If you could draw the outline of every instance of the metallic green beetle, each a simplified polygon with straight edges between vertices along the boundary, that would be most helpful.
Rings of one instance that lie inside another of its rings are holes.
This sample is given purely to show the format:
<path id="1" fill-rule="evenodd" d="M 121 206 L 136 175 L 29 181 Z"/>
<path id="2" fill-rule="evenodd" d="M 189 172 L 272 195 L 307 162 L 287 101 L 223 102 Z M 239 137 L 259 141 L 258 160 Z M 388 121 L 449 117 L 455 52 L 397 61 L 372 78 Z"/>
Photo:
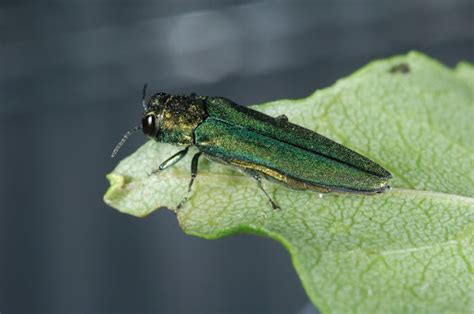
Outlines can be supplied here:
<path id="1" fill-rule="evenodd" d="M 192 95 L 172 95 L 165 93 L 158 93 L 152 96 L 146 105 L 144 85 L 142 102 L 144 109 L 141 127 L 136 127 L 126 133 L 112 153 L 112 157 L 116 154 L 129 135 L 140 129 L 150 138 L 157 141 L 186 147 L 160 164 L 159 170 L 163 170 L 173 165 L 184 157 L 192 145 L 200 151 L 193 156 L 191 164 L 191 179 L 189 185 L 190 192 L 197 173 L 198 159 L 202 155 L 211 160 L 235 167 L 256 179 L 259 187 L 268 199 L 274 209 L 279 208 L 264 189 L 261 181 L 262 177 L 284 184 L 294 189 L 313 190 L 320 193 L 337 192 L 368 194 L 380 193 L 389 188 L 388 181 L 392 176 L 388 171 L 369 159 L 319 134 L 289 122 L 284 115 L 275 118 L 249 108 L 238 105 L 226 98 Z"/>

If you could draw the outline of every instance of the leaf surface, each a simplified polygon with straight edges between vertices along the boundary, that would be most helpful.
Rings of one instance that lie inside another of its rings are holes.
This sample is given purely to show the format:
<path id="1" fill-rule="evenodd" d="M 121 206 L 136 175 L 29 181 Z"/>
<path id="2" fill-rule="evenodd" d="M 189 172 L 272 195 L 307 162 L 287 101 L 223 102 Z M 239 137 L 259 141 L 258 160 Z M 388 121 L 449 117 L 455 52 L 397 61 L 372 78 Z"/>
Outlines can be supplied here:
<path id="1" fill-rule="evenodd" d="M 391 181 L 393 189 L 381 195 L 371 196 L 340 194 L 319 195 L 313 192 L 293 190 L 265 180 L 265 187 L 282 209 L 274 212 L 253 180 L 228 167 L 201 159 L 197 178 L 190 199 L 176 214 L 180 225 L 187 234 L 212 239 L 241 232 L 263 235 L 281 242 L 289 251 L 298 274 L 310 299 L 324 313 L 410 313 L 469 312 L 474 308 L 474 178 L 474 99 L 474 67 L 466 62 L 452 70 L 419 53 L 413 52 L 406 55 L 372 62 L 352 75 L 304 99 L 277 101 L 252 107 L 273 116 L 286 114 L 290 121 L 315 131 L 349 147 L 380 164 L 395 176 Z M 155 175 L 149 175 L 161 162 L 176 152 L 178 148 L 149 141 L 130 157 L 123 160 L 108 177 L 111 185 L 104 198 L 108 204 L 122 212 L 141 217 L 161 207 L 175 208 L 185 195 L 190 176 L 190 154 L 180 163 Z"/>

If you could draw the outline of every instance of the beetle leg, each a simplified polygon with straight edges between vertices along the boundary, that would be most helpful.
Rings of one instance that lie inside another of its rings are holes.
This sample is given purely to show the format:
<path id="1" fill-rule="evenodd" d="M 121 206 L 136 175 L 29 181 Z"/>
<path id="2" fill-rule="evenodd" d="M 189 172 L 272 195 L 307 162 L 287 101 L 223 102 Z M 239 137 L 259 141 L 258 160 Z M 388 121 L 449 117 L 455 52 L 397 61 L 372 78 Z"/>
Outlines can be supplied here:
<path id="1" fill-rule="evenodd" d="M 197 175 L 198 161 L 202 153 L 200 151 L 193 156 L 191 164 L 191 179 L 189 183 L 188 189 L 188 193 L 191 192 L 191 189 L 195 179 Z"/>
<path id="2" fill-rule="evenodd" d="M 167 159 L 160 164 L 159 169 L 152 172 L 152 174 L 154 174 L 167 168 L 175 164 L 179 161 L 187 154 L 189 147 L 189 146 L 184 149 L 178 152 Z"/>
<path id="3" fill-rule="evenodd" d="M 202 152 L 198 152 L 193 156 L 191 164 L 191 179 L 188 186 L 188 195 L 183 198 L 180 202 L 177 207 L 177 210 L 179 210 L 189 198 L 189 195 L 192 189 L 192 186 L 194 182 L 197 175 L 198 163 L 199 158 L 202 154 Z"/>
<path id="4" fill-rule="evenodd" d="M 259 175 L 254 175 L 255 180 L 256 179 L 259 189 L 263 191 L 263 192 L 267 198 L 269 202 L 270 202 L 273 209 L 273 210 L 277 210 L 281 208 L 272 200 L 272 199 L 269 195 L 264 188 L 262 183 L 261 178 Z"/>

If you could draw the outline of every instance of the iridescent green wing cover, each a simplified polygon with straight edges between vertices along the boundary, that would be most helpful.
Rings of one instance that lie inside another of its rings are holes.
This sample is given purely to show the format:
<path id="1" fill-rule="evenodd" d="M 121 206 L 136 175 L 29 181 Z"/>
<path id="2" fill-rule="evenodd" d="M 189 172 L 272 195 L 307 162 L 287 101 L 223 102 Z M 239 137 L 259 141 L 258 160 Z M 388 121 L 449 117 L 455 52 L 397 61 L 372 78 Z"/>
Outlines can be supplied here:
<path id="1" fill-rule="evenodd" d="M 281 119 L 276 119 L 242 106 L 237 105 L 224 98 L 209 98 L 207 111 L 209 115 L 205 121 L 195 130 L 195 141 L 198 149 L 213 159 L 236 166 L 242 169 L 257 172 L 293 187 L 305 189 L 312 188 L 323 192 L 338 191 L 361 193 L 373 193 L 385 190 L 391 174 L 375 163 L 343 146 L 336 143 L 318 134 Z"/>
<path id="2" fill-rule="evenodd" d="M 243 106 L 238 105 L 227 99 L 220 97 L 208 98 L 208 109 L 209 116 L 219 119 L 233 125 L 239 126 L 255 132 L 299 147 L 317 154 L 320 154 L 347 164 L 364 171 L 383 178 L 391 179 L 391 174 L 379 165 L 363 156 L 319 134 L 284 120 L 279 120 L 259 112 Z"/>

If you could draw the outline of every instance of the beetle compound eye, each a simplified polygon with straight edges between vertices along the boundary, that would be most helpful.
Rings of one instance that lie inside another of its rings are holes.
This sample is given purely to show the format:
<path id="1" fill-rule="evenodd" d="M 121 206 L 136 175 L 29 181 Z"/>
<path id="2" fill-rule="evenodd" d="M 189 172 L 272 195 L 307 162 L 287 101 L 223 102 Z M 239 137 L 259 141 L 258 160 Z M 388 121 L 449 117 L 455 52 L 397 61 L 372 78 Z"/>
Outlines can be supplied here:
<path id="1" fill-rule="evenodd" d="M 144 134 L 148 135 L 149 136 L 154 136 L 156 131 L 155 122 L 155 116 L 152 114 L 145 116 L 142 120 L 142 127 Z"/>

